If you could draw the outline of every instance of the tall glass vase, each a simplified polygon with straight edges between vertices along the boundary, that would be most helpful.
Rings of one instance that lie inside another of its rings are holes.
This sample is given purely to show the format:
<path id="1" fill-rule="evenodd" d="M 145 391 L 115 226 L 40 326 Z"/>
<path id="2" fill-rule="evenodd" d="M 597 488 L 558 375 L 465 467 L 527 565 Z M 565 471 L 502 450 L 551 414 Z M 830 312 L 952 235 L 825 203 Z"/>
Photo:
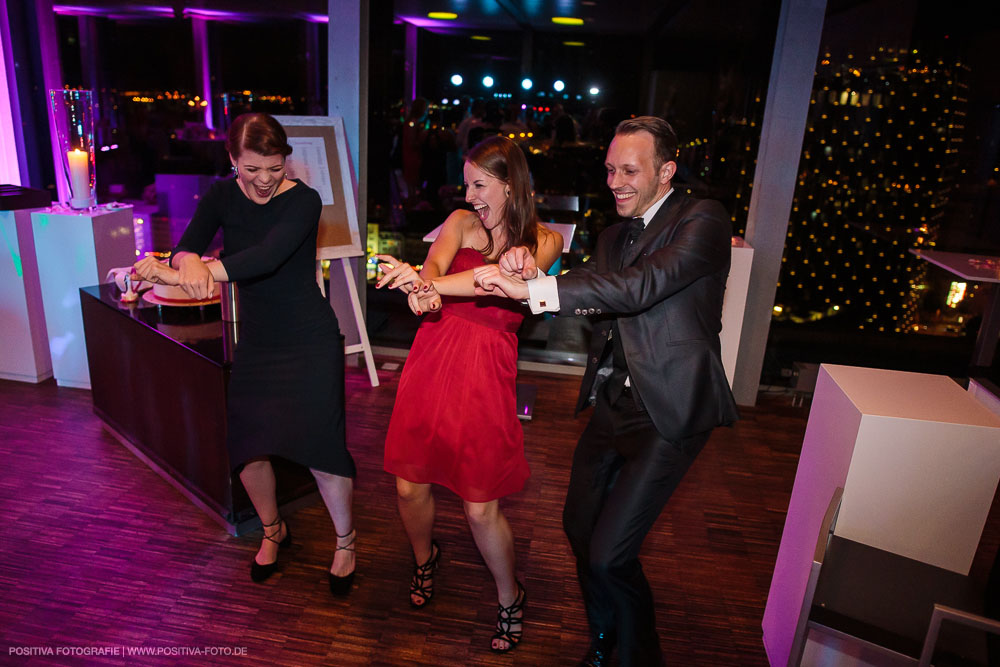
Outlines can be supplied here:
<path id="1" fill-rule="evenodd" d="M 61 158 L 61 167 L 69 187 L 69 206 L 74 209 L 86 209 L 96 205 L 96 192 L 94 140 L 93 96 L 91 90 L 49 90 L 54 127 L 52 137 L 57 153 Z"/>

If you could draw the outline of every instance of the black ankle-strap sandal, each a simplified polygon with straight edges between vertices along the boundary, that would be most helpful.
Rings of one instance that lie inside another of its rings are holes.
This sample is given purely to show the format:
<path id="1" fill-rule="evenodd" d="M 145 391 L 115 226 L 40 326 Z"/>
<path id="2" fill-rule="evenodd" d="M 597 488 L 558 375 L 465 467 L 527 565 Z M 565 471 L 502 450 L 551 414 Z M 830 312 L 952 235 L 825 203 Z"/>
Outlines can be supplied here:
<path id="1" fill-rule="evenodd" d="M 343 596 L 349 593 L 354 579 L 355 570 L 346 575 L 340 576 L 329 573 L 329 583 L 331 594 L 338 596 Z M 336 535 L 337 539 L 342 539 L 354 535 L 346 545 L 337 545 L 335 551 L 346 551 L 355 552 L 356 532 L 356 528 L 351 531 L 343 535 Z"/>
<path id="2" fill-rule="evenodd" d="M 410 605 L 416 608 L 422 608 L 432 600 L 434 593 L 432 576 L 438 566 L 441 550 L 436 541 L 432 540 L 432 555 L 423 565 L 415 565 L 410 585 Z M 420 598 L 422 602 L 414 602 L 413 596 Z"/>
<path id="3" fill-rule="evenodd" d="M 262 528 L 264 533 L 263 538 L 278 545 L 279 549 L 282 547 L 288 547 L 292 544 L 291 531 L 286 525 L 286 537 L 279 541 L 275 538 L 280 532 L 280 527 L 284 520 L 279 517 L 273 522 L 268 524 L 262 523 Z M 269 578 L 277 569 L 277 560 L 271 563 L 262 565 L 256 562 L 256 556 L 252 559 L 251 568 L 251 578 L 253 582 L 258 583 L 262 582 Z M 279 527 L 268 536 L 267 528 Z"/>
<path id="4" fill-rule="evenodd" d="M 516 647 L 522 638 L 523 624 L 523 608 L 526 601 L 526 591 L 520 582 L 517 582 L 518 593 L 513 603 L 508 608 L 498 604 L 497 621 L 496 625 L 497 631 L 493 636 L 491 642 L 491 651 L 498 653 L 505 653 Z M 492 645 L 495 640 L 507 642 L 507 648 L 499 648 Z M 514 623 L 521 625 L 521 629 L 511 630 Z"/>
<path id="5" fill-rule="evenodd" d="M 278 517 L 275 522 L 268 524 L 261 524 L 264 531 L 264 538 L 276 544 L 280 547 L 286 547 L 291 545 L 291 538 L 290 529 L 286 529 L 286 537 L 280 541 L 276 540 L 275 538 L 280 532 L 280 525 L 284 522 L 282 518 Z M 267 535 L 267 528 L 274 527 L 278 525 L 278 529 L 274 531 L 271 535 Z"/>

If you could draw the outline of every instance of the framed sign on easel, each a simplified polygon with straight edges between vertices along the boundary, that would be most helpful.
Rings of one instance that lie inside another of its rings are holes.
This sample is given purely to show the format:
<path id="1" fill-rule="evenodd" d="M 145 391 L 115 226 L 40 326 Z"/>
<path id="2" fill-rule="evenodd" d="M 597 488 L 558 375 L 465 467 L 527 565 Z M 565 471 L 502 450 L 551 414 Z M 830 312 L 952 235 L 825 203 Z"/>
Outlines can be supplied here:
<path id="1" fill-rule="evenodd" d="M 349 161 L 349 156 L 343 118 L 338 116 L 275 116 L 285 129 L 293 151 L 287 160 L 287 176 L 299 179 L 320 193 L 323 205 L 317 240 L 317 280 L 323 290 L 321 261 L 330 260 L 330 302 L 336 313 L 346 340 L 345 354 L 363 353 L 372 386 L 378 386 L 379 382 L 360 304 L 355 274 L 349 261 L 350 257 L 363 257 L 365 253 L 362 243 Z M 347 298 L 336 298 L 345 293 Z"/>

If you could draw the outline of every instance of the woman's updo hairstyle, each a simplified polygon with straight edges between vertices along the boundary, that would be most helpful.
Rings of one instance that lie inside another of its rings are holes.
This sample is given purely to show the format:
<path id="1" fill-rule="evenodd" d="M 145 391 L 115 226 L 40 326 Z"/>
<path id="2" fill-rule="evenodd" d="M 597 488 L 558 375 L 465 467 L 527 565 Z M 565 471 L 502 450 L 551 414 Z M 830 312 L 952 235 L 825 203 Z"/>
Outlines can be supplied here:
<path id="1" fill-rule="evenodd" d="M 234 159 L 238 159 L 245 149 L 265 156 L 270 156 L 279 154 L 285 157 L 292 153 L 292 147 L 288 144 L 286 132 L 278 121 L 268 114 L 259 112 L 242 114 L 236 118 L 229 130 L 225 144 L 226 149 Z"/>

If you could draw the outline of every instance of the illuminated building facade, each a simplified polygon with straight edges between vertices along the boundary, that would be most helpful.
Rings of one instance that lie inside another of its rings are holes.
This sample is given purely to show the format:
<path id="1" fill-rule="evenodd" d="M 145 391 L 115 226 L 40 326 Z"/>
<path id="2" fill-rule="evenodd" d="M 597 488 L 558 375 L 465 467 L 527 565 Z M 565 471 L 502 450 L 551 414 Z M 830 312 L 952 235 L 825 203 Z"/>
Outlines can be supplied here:
<path id="1" fill-rule="evenodd" d="M 906 332 L 920 329 L 919 311 L 926 294 L 926 265 L 907 251 L 913 247 L 934 247 L 960 172 L 959 147 L 963 139 L 968 68 L 960 62 L 949 62 L 907 50 L 880 49 L 878 53 L 864 58 L 848 55 L 844 62 L 832 62 L 829 53 L 821 55 L 817 70 L 775 306 L 775 319 L 804 322 L 836 317 L 836 328 L 877 332 Z"/>

